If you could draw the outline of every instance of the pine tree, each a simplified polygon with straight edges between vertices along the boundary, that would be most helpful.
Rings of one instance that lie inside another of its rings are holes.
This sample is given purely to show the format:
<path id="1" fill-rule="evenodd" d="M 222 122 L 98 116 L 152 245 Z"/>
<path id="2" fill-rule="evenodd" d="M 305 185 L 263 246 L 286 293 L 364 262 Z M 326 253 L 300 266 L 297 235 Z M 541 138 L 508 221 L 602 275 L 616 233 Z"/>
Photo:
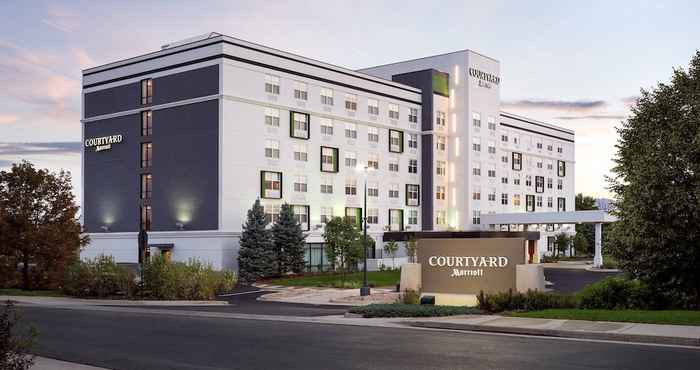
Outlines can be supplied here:
<path id="1" fill-rule="evenodd" d="M 302 231 L 301 226 L 296 220 L 293 211 L 293 207 L 288 204 L 282 204 L 280 211 L 279 218 L 272 228 L 272 236 L 277 259 L 278 272 L 280 275 L 289 272 L 299 273 L 303 272 L 305 264 L 304 249 L 306 236 Z"/>
<path id="2" fill-rule="evenodd" d="M 243 229 L 240 241 L 240 249 L 238 257 L 239 273 L 239 280 L 241 284 L 246 285 L 252 284 L 259 279 L 265 277 L 269 277 L 275 273 L 275 257 L 273 251 L 273 246 L 271 233 L 267 228 L 268 223 L 265 219 L 264 208 L 257 199 L 247 214 L 247 219 Z"/>

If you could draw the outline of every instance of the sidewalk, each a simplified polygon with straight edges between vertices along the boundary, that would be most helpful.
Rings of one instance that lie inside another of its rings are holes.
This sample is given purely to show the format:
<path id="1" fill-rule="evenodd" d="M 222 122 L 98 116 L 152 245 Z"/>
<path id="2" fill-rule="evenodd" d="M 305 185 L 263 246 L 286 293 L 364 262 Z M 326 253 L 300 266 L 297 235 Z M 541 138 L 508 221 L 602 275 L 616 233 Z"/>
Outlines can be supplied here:
<path id="1" fill-rule="evenodd" d="M 60 306 L 82 305 L 105 306 L 196 306 L 213 306 L 228 305 L 227 301 L 200 301 L 164 300 L 160 301 L 152 300 L 130 300 L 108 299 L 85 299 L 65 297 L 20 296 L 4 296 L 0 295 L 0 303 L 8 300 L 19 303 L 30 304 Z"/>
<path id="2" fill-rule="evenodd" d="M 108 370 L 104 368 L 101 368 L 69 362 L 62 361 L 43 357 L 35 356 L 35 364 L 31 368 L 31 370 Z"/>
<path id="3" fill-rule="evenodd" d="M 317 288 L 307 287 L 289 287 L 273 286 L 262 284 L 257 284 L 256 287 L 265 290 L 274 290 L 274 292 L 264 295 L 258 298 L 259 301 L 264 301 L 290 303 L 300 303 L 316 305 L 365 305 L 375 303 L 394 303 L 398 298 L 398 293 L 392 289 L 386 288 L 371 288 L 372 295 L 365 297 L 361 297 L 358 289 Z"/>
<path id="4" fill-rule="evenodd" d="M 471 315 L 469 316 L 457 316 L 414 320 L 409 325 L 417 327 L 471 331 L 530 335 L 629 342 L 692 346 L 700 347 L 700 326 L 668 325 L 612 322 L 597 322 L 589 321 L 506 317 L 491 315 Z"/>

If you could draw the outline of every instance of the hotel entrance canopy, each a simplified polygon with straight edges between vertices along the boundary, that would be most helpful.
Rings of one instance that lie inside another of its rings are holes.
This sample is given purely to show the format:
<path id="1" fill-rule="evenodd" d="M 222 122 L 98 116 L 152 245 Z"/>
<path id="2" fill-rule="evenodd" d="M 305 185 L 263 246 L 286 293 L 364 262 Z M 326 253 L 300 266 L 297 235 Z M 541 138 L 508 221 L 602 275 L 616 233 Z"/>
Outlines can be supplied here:
<path id="1" fill-rule="evenodd" d="M 598 268 L 602 266 L 602 244 L 601 240 L 602 232 L 602 224 L 616 222 L 617 218 L 605 211 L 599 210 L 591 210 L 587 211 L 557 212 L 532 212 L 510 213 L 481 214 L 481 224 L 519 225 L 556 224 L 595 224 L 595 246 L 594 267 Z"/>

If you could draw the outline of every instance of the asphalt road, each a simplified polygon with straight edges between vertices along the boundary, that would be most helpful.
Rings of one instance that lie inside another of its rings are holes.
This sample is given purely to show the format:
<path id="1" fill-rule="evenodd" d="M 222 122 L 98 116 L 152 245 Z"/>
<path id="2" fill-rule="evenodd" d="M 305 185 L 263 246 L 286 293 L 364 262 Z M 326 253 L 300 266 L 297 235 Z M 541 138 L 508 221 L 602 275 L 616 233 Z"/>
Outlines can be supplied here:
<path id="1" fill-rule="evenodd" d="M 39 355 L 114 369 L 428 369 L 634 369 L 696 369 L 700 360 L 700 350 L 691 349 L 523 337 L 406 329 L 231 319 L 178 317 L 146 313 L 133 313 L 22 307 L 24 318 L 40 330 L 39 344 L 35 352 Z"/>
<path id="2" fill-rule="evenodd" d="M 583 270 L 559 268 L 545 268 L 544 271 L 545 279 L 553 283 L 552 289 L 557 292 L 564 293 L 574 293 L 579 291 L 587 285 L 612 276 L 620 275 L 620 273 L 614 272 L 609 273 L 605 272 L 595 272 Z"/>

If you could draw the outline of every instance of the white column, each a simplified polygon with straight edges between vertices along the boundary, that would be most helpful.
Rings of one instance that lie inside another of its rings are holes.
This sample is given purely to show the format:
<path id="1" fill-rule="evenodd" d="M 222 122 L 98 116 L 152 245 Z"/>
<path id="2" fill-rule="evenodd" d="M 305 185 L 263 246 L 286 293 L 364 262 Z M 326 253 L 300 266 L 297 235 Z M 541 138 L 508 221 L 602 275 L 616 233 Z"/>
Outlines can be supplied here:
<path id="1" fill-rule="evenodd" d="M 601 239 L 602 233 L 602 223 L 595 223 L 595 253 L 594 257 L 593 264 L 595 268 L 599 268 L 603 266 L 602 249 L 602 243 Z"/>

